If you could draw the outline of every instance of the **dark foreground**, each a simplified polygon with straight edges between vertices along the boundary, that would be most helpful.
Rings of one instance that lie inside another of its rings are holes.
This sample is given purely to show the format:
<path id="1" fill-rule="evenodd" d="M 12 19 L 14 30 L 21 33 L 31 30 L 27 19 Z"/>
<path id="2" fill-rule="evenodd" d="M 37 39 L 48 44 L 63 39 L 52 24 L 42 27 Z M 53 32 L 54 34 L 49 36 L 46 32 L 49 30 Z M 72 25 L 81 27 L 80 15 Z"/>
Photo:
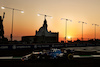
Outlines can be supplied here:
<path id="1" fill-rule="evenodd" d="M 7 66 L 12 67 L 100 67 L 100 58 L 84 58 L 82 59 L 78 58 L 70 61 L 66 60 L 68 61 L 64 60 L 45 60 L 31 61 L 24 61 L 24 62 L 20 60 L 0 60 L 0 67 L 5 67 L 3 66 L 9 67 Z"/>

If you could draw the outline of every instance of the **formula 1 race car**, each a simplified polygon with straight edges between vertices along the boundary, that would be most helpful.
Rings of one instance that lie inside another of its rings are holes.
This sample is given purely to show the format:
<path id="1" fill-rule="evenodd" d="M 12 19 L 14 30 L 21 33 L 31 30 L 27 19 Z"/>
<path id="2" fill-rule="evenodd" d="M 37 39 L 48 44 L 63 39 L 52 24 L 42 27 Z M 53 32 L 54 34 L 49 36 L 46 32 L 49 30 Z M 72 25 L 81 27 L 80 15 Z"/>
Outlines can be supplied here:
<path id="1" fill-rule="evenodd" d="M 69 50 L 62 49 L 52 48 L 49 50 L 45 50 L 45 49 L 41 51 L 34 51 L 30 54 L 22 57 L 21 59 L 22 61 L 27 60 L 33 60 L 46 59 L 46 60 L 49 59 L 65 59 L 72 60 L 73 58 L 74 51 L 72 50 L 67 49 Z"/>

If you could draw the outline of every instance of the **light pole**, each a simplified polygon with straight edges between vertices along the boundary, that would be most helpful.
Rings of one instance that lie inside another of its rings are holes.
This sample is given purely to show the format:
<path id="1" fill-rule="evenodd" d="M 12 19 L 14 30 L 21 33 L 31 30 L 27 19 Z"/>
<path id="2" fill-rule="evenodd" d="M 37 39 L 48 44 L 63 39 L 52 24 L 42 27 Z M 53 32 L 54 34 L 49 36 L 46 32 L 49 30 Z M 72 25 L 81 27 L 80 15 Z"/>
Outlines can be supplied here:
<path id="1" fill-rule="evenodd" d="M 91 25 L 95 25 L 95 29 L 94 27 L 95 31 L 95 34 L 94 37 L 95 35 L 94 40 L 96 40 L 96 26 L 98 26 L 100 25 L 94 24 Z"/>
<path id="2" fill-rule="evenodd" d="M 61 20 L 66 20 L 65 29 L 65 41 L 66 43 L 67 33 L 67 21 L 73 22 L 72 21 L 72 20 L 64 18 L 61 18 Z"/>
<path id="3" fill-rule="evenodd" d="M 44 16 L 44 20 L 46 20 L 46 17 L 50 17 L 52 20 L 53 17 L 48 15 L 42 14 L 36 14 L 39 16 Z M 44 43 L 45 41 L 45 35 L 46 29 L 44 27 L 44 34 L 43 39 L 44 37 Z"/>
<path id="4" fill-rule="evenodd" d="M 12 25 L 10 38 L 11 38 L 11 42 L 13 39 L 13 24 L 14 14 L 14 10 L 18 11 L 22 11 L 20 12 L 23 13 L 25 12 L 22 10 L 17 9 L 8 7 L 2 6 L 4 7 L 0 7 L 3 9 L 8 8 L 6 9 L 11 9 L 12 11 Z"/>
<path id="5" fill-rule="evenodd" d="M 82 42 L 83 40 L 83 24 L 88 24 L 85 22 L 79 21 L 79 23 L 82 23 Z"/>

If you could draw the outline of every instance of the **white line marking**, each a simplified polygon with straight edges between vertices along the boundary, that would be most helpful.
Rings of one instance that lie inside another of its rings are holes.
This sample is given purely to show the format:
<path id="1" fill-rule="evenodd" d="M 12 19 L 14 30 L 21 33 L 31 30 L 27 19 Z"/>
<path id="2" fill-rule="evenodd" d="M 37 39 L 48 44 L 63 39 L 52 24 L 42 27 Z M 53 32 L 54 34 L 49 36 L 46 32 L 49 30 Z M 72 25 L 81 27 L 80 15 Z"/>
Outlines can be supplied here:
<path id="1" fill-rule="evenodd" d="M 100 57 L 100 55 L 91 55 L 94 57 Z"/>
<path id="2" fill-rule="evenodd" d="M 12 59 L 14 57 L 10 56 L 12 57 L 0 57 L 0 59 Z"/>
<path id="3" fill-rule="evenodd" d="M 77 55 L 72 56 L 75 58 L 79 58 L 81 56 Z"/>

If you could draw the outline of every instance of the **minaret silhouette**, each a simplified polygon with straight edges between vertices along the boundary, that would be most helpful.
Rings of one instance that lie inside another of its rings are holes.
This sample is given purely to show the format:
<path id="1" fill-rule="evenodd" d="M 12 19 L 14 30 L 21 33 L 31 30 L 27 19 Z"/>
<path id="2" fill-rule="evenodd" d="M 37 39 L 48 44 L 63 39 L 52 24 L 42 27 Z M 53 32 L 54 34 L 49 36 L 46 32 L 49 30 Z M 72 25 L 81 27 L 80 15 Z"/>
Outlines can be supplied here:
<path id="1" fill-rule="evenodd" d="M 47 20 L 45 18 L 43 26 L 46 32 L 47 30 Z"/>

